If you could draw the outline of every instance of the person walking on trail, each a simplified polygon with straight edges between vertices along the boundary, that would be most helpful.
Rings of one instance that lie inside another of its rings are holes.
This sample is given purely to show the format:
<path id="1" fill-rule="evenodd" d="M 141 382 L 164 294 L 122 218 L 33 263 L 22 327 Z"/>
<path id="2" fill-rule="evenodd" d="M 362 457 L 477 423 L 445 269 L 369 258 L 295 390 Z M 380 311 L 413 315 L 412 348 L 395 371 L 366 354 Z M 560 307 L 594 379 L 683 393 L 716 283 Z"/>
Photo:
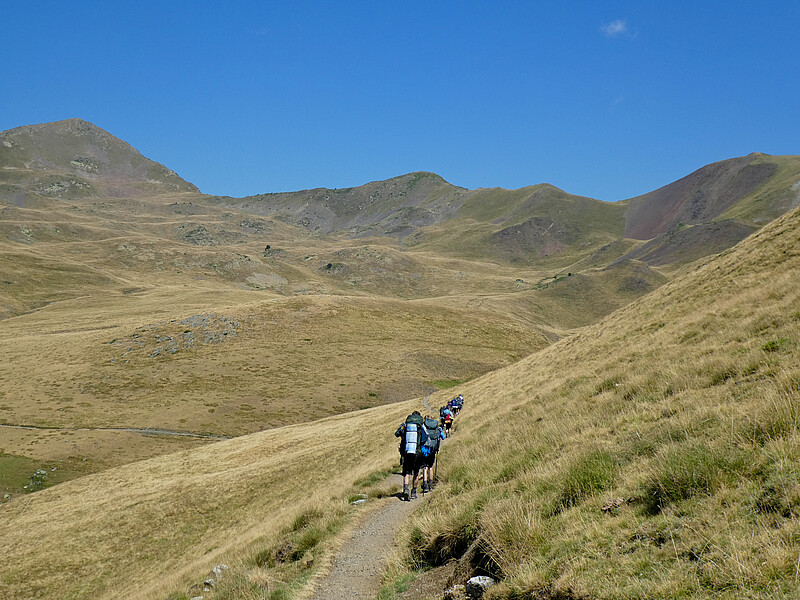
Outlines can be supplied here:
<path id="1" fill-rule="evenodd" d="M 401 446 L 403 450 L 402 463 L 402 472 L 404 479 L 403 500 L 408 501 L 417 497 L 416 493 L 419 471 L 421 466 L 422 448 L 427 440 L 427 435 L 424 425 L 424 420 L 419 411 L 413 411 L 395 432 L 395 436 L 401 438 Z"/>
<path id="2" fill-rule="evenodd" d="M 422 451 L 422 471 L 423 477 L 422 488 L 423 494 L 432 490 L 434 485 L 434 463 L 440 447 L 440 441 L 445 439 L 444 433 L 437 420 L 429 415 L 426 415 L 423 422 L 427 436 L 427 441 L 423 444 Z"/>
<path id="3" fill-rule="evenodd" d="M 444 407 L 440 412 L 441 416 L 441 422 L 444 429 L 445 437 L 448 438 L 451 436 L 451 431 L 453 420 L 453 414 L 452 410 L 448 407 Z"/>
<path id="4" fill-rule="evenodd" d="M 459 393 L 459 395 L 452 399 L 452 409 L 455 417 L 459 414 L 463 407 L 463 395 Z"/>

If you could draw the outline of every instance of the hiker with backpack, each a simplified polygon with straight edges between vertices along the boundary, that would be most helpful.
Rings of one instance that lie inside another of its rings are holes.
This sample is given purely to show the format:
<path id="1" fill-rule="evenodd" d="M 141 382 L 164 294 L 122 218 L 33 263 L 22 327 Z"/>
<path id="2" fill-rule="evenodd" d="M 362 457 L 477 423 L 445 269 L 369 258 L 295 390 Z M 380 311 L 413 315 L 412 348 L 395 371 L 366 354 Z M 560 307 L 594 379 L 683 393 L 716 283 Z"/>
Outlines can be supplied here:
<path id="1" fill-rule="evenodd" d="M 416 498 L 417 483 L 422 460 L 423 446 L 427 440 L 427 434 L 424 424 L 424 420 L 419 411 L 415 410 L 397 429 L 395 436 L 401 438 L 402 460 L 402 472 L 404 479 L 403 500 L 407 501 Z"/>
<path id="2" fill-rule="evenodd" d="M 440 409 L 440 419 L 442 426 L 444 429 L 445 437 L 448 438 L 451 436 L 451 430 L 453 419 L 453 412 L 449 406 L 445 406 Z"/>
<path id="3" fill-rule="evenodd" d="M 426 431 L 427 439 L 422 448 L 422 465 L 423 479 L 422 488 L 423 494 L 432 490 L 435 483 L 434 478 L 434 463 L 440 447 L 440 441 L 445 439 L 444 433 L 437 420 L 429 415 L 426 415 L 423 422 L 424 427 Z"/>

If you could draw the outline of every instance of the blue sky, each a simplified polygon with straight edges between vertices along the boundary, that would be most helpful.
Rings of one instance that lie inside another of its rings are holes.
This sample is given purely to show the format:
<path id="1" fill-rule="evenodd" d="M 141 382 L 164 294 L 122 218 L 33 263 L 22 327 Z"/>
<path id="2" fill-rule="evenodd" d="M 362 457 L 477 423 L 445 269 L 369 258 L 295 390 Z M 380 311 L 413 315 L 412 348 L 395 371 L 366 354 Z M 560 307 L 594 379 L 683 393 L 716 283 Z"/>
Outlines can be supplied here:
<path id="1" fill-rule="evenodd" d="M 319 187 L 350 187 L 419 170 L 432 171 L 459 186 L 516 188 L 546 182 L 572 193 L 613 201 L 643 194 L 682 177 L 708 163 L 753 152 L 800 155 L 800 1 L 613 2 L 453 1 L 427 0 L 204 2 L 23 2 L 0 0 L 3 28 L 0 45 L 0 129 L 77 117 L 93 122 L 210 193 L 236 196 Z"/>

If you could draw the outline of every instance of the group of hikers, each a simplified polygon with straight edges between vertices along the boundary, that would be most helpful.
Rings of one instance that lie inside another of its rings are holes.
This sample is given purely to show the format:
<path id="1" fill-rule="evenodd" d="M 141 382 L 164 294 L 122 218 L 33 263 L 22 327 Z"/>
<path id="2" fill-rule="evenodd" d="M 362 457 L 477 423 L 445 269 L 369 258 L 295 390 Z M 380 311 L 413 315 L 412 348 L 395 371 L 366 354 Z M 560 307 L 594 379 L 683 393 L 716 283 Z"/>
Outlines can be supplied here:
<path id="1" fill-rule="evenodd" d="M 460 394 L 439 409 L 439 420 L 428 415 L 422 416 L 419 411 L 414 410 L 398 428 L 394 435 L 400 439 L 400 449 L 402 472 L 404 480 L 402 499 L 407 502 L 417 497 L 417 488 L 420 472 L 422 472 L 422 483 L 421 487 L 423 494 L 432 490 L 436 482 L 436 469 L 438 452 L 442 441 L 452 436 L 452 425 L 455 417 L 463 407 L 463 396 Z"/>

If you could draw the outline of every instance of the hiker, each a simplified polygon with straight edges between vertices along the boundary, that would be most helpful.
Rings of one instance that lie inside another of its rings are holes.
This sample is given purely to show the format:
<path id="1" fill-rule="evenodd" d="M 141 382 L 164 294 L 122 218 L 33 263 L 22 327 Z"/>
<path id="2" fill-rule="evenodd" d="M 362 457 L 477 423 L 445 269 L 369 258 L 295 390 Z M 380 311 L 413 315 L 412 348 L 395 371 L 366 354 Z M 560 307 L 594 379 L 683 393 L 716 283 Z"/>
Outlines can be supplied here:
<path id="1" fill-rule="evenodd" d="M 423 475 L 422 490 L 423 494 L 432 490 L 435 484 L 434 477 L 434 466 L 437 454 L 440 447 L 440 441 L 445 439 L 444 433 L 437 420 L 429 415 L 426 415 L 423 423 L 428 439 L 423 445 L 422 452 L 422 471 Z"/>
<path id="2" fill-rule="evenodd" d="M 452 433 L 452 426 L 454 418 L 452 412 L 448 410 L 445 414 L 443 420 L 445 437 L 447 438 L 451 437 Z"/>
<path id="3" fill-rule="evenodd" d="M 441 424 L 444 429 L 445 437 L 450 437 L 451 432 L 451 428 L 453 420 L 453 414 L 452 409 L 448 406 L 444 406 L 440 408 L 440 418 Z"/>
<path id="4" fill-rule="evenodd" d="M 401 438 L 401 446 L 403 450 L 402 463 L 402 472 L 404 479 L 403 500 L 408 501 L 417 497 L 416 489 L 421 464 L 422 448 L 428 438 L 424 425 L 424 420 L 419 411 L 414 410 L 397 429 L 395 436 Z"/>

